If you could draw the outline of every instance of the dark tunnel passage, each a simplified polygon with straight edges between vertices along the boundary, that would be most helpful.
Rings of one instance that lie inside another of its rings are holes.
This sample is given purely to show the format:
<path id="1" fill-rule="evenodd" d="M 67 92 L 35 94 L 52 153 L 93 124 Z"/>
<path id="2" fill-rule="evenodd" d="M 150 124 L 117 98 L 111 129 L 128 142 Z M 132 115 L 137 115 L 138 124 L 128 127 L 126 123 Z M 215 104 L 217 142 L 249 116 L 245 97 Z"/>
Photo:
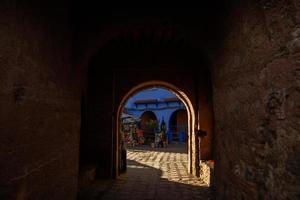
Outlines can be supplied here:
<path id="1" fill-rule="evenodd" d="M 0 199 L 70 199 L 95 197 L 81 195 L 88 191 L 118 191 L 110 198 L 125 197 L 129 193 L 125 186 L 130 183 L 136 185 L 141 180 L 143 189 L 148 185 L 138 177 L 131 182 L 128 176 L 136 176 L 131 172 L 143 171 L 145 179 L 153 180 L 149 186 L 155 184 L 162 185 L 165 191 L 155 190 L 165 194 L 177 187 L 186 194 L 181 198 L 192 199 L 211 198 L 224 199 L 299 199 L 299 114 L 300 6 L 298 0 L 277 1 L 261 0 L 246 0 L 242 2 L 233 0 L 203 1 L 198 7 L 183 2 L 179 5 L 167 6 L 150 4 L 146 6 L 138 5 L 105 4 L 105 2 L 56 0 L 40 2 L 36 0 L 24 1 L 0 1 Z M 145 89 L 159 86 L 172 90 L 180 98 L 187 108 L 188 135 L 187 140 L 187 153 L 182 157 L 180 152 L 173 152 L 171 147 L 164 152 L 142 149 L 129 152 L 128 173 L 119 174 L 118 169 L 120 143 L 119 115 L 127 97 Z M 206 172 L 212 175 L 209 181 L 210 187 L 195 186 L 190 182 L 207 179 Z M 168 179 L 168 169 L 173 170 L 175 175 Z M 149 198 L 160 199 L 160 195 L 149 194 Z M 170 159 L 178 158 L 179 163 L 168 160 L 168 154 Z M 148 163 L 147 159 L 155 161 L 157 165 Z M 190 183 L 182 183 L 189 176 Z M 139 187 L 139 196 L 144 197 Z"/>

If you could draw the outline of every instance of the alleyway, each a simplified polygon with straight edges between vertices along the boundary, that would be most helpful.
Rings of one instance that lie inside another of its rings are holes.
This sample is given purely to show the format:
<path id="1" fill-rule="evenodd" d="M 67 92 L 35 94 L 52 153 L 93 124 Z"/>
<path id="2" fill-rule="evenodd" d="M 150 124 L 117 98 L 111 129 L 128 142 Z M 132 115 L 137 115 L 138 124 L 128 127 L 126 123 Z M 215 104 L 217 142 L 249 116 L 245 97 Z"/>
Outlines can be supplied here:
<path id="1" fill-rule="evenodd" d="M 186 147 L 182 145 L 173 145 L 166 148 L 157 148 L 153 149 L 146 147 L 141 147 L 128 150 L 127 159 L 128 157 L 127 163 L 128 167 L 127 172 L 120 176 L 119 180 L 113 181 L 97 181 L 90 190 L 88 195 L 88 199 L 99 199 L 108 200 L 112 199 L 145 200 L 159 200 L 178 199 L 183 200 L 198 199 L 209 200 L 209 187 L 201 180 L 187 173 L 188 165 L 187 158 Z M 87 197 L 87 193 L 83 196 Z"/>

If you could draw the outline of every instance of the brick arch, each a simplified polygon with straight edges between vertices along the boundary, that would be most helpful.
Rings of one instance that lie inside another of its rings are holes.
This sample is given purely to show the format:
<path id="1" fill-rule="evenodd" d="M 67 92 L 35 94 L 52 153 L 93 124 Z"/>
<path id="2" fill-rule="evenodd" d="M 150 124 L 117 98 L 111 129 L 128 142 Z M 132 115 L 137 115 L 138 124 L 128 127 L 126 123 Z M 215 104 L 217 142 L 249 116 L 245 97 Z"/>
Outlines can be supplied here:
<path id="1" fill-rule="evenodd" d="M 117 111 L 116 124 L 116 133 L 117 131 L 116 138 L 116 150 L 115 148 L 116 154 L 116 165 L 115 170 L 116 168 L 116 174 L 118 174 L 118 169 L 119 155 L 119 151 L 118 147 L 120 147 L 120 135 L 121 115 L 123 110 L 129 98 L 144 90 L 152 88 L 156 88 L 156 87 L 165 89 L 170 91 L 173 93 L 182 101 L 186 108 L 188 116 L 188 158 L 189 162 L 188 165 L 188 169 L 189 173 L 194 173 L 195 165 L 194 167 L 191 161 L 195 159 L 195 155 L 193 152 L 195 148 L 194 145 L 193 139 L 195 136 L 195 111 L 192 103 L 189 97 L 181 90 L 177 87 L 167 82 L 155 80 L 151 81 L 150 81 L 142 83 L 134 87 L 129 91 L 126 94 L 121 101 Z"/>

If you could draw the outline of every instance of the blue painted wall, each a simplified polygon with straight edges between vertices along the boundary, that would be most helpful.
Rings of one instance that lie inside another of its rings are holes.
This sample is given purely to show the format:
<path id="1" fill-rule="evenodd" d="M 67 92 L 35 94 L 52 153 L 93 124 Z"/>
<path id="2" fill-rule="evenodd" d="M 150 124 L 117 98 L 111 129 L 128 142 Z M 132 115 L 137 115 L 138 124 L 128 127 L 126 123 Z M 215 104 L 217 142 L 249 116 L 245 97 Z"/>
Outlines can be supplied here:
<path id="1" fill-rule="evenodd" d="M 179 101 L 166 103 L 164 100 L 167 98 L 177 98 L 176 95 L 169 91 L 164 89 L 158 88 L 153 88 L 155 89 L 150 89 L 142 91 L 130 98 L 127 102 L 125 106 L 126 111 L 127 113 L 137 117 L 141 117 L 144 112 L 148 111 L 152 111 L 156 116 L 156 117 L 160 124 L 164 118 L 164 120 L 167 126 L 167 131 L 170 130 L 170 119 L 173 113 L 178 110 L 185 109 L 186 109 L 183 103 L 178 99 L 178 100 Z M 157 104 L 148 103 L 142 104 L 135 104 L 136 101 L 141 100 L 148 100 L 150 99 L 155 99 L 157 100 Z"/>

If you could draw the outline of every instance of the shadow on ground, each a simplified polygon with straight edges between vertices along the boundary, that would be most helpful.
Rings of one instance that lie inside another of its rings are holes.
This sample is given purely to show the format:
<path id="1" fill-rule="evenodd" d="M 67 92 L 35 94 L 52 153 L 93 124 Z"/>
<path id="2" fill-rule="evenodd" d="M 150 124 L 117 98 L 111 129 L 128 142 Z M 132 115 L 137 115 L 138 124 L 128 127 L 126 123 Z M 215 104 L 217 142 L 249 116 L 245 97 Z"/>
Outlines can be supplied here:
<path id="1" fill-rule="evenodd" d="M 204 186 L 194 185 L 194 182 L 189 179 L 185 180 L 173 180 L 171 181 L 162 177 L 163 173 L 161 170 L 142 164 L 132 160 L 128 160 L 128 165 L 127 172 L 123 174 L 116 180 L 97 180 L 79 193 L 78 198 L 80 200 L 150 200 L 164 200 L 173 199 L 171 200 L 179 199 L 184 200 L 201 199 L 205 200 L 210 199 L 210 187 Z"/>

